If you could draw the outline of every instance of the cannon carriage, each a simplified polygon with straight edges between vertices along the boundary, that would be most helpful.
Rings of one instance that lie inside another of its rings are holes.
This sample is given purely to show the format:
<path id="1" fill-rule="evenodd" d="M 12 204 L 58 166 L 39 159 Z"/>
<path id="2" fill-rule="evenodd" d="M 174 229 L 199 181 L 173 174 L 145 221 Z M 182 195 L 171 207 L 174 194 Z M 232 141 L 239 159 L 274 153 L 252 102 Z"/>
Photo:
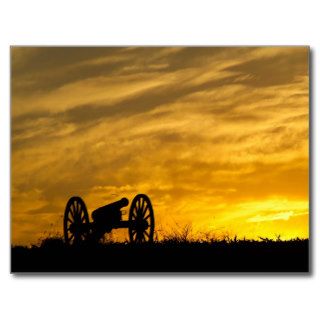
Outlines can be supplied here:
<path id="1" fill-rule="evenodd" d="M 69 245 L 76 244 L 85 241 L 99 241 L 105 233 L 110 233 L 113 229 L 128 228 L 130 242 L 137 243 L 152 242 L 154 231 L 154 214 L 151 202 L 148 196 L 144 194 L 139 194 L 134 197 L 131 203 L 128 220 L 122 220 L 123 213 L 121 209 L 128 206 L 129 202 L 127 198 L 123 198 L 117 201 L 98 208 L 91 213 L 92 221 L 90 222 L 86 205 L 82 198 L 75 196 L 70 198 L 67 203 L 64 215 L 64 237 L 65 243 Z"/>

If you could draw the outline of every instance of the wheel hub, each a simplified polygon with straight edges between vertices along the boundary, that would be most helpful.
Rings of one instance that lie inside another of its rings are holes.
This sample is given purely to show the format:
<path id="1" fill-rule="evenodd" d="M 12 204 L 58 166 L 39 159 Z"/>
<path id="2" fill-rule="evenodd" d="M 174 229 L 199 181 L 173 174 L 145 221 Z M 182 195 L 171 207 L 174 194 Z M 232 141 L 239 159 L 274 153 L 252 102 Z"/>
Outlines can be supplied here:
<path id="1" fill-rule="evenodd" d="M 136 220 L 136 228 L 135 228 L 138 232 L 142 232 L 148 229 L 149 225 L 147 221 L 142 218 Z"/>

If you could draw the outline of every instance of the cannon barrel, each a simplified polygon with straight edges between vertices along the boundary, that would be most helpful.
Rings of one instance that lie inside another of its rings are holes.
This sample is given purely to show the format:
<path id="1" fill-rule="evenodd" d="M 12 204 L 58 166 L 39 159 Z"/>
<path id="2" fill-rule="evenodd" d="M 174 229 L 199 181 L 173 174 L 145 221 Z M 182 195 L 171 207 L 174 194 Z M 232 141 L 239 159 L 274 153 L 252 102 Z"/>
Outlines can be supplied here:
<path id="1" fill-rule="evenodd" d="M 109 214 L 116 213 L 120 212 L 121 208 L 126 206 L 130 203 L 129 202 L 127 198 L 122 198 L 122 199 L 104 206 L 100 207 L 96 209 L 92 212 L 92 219 L 95 220 L 100 216 L 100 217 L 105 215 L 106 214 L 111 213 Z"/>

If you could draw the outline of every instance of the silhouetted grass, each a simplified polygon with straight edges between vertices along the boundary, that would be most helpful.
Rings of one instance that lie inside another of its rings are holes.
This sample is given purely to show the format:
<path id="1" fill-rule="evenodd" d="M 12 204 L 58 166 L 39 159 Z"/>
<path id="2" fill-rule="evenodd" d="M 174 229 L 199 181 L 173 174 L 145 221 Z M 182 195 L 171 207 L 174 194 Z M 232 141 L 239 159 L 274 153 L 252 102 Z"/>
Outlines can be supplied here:
<path id="1" fill-rule="evenodd" d="M 62 239 L 57 236 L 42 239 L 39 244 L 28 247 L 17 246 L 12 248 L 12 272 L 149 272 L 241 272 L 308 272 L 309 260 L 308 248 L 309 244 L 308 239 L 297 239 L 288 240 L 261 238 L 260 241 L 234 238 L 227 236 L 221 239 L 196 240 L 190 235 L 190 230 L 186 229 L 180 232 L 165 236 L 161 241 L 156 241 L 151 244 L 134 244 L 126 242 L 122 243 L 110 241 L 102 243 L 83 243 L 77 246 L 70 247 L 66 246 Z"/>

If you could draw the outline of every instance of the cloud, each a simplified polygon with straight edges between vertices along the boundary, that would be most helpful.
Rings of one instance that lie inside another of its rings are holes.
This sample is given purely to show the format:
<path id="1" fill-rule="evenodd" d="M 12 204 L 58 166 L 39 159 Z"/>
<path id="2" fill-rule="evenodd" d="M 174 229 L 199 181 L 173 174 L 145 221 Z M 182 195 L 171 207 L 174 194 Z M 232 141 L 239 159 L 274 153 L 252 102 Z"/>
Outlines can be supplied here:
<path id="1" fill-rule="evenodd" d="M 257 215 L 246 220 L 249 222 L 261 222 L 266 221 L 283 220 L 287 220 L 294 215 L 294 212 L 292 211 L 288 211 L 286 212 L 281 212 L 273 214 L 265 215 L 266 216 Z"/>
<path id="2" fill-rule="evenodd" d="M 248 61 L 245 61 L 225 69 L 227 71 L 248 75 L 242 82 L 250 86 L 257 87 L 272 86 L 276 86 L 294 82 L 298 80 L 300 76 L 308 76 L 308 56 L 309 52 L 307 47 L 294 48 L 284 47 L 282 51 L 277 53 L 275 56 L 268 57 L 262 57 Z M 266 48 L 265 51 L 272 50 L 272 48 Z"/>
<path id="3" fill-rule="evenodd" d="M 13 88 L 14 92 L 25 92 L 28 90 L 38 91 L 45 90 L 52 90 L 71 82 L 97 76 L 117 70 L 124 64 L 117 56 L 122 52 L 123 48 L 113 48 L 93 47 L 89 49 L 84 47 L 12 47 L 12 70 Z M 102 59 L 98 65 L 91 62 L 109 55 L 113 56 L 106 61 Z"/>

